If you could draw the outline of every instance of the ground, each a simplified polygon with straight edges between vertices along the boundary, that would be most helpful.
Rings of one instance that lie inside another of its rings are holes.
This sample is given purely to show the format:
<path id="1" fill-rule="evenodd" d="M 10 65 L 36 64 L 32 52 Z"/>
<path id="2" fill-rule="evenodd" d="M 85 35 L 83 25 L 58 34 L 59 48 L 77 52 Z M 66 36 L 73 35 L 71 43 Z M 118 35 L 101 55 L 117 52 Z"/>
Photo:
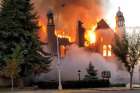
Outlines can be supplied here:
<path id="1" fill-rule="evenodd" d="M 64 90 L 60 91 L 56 90 L 20 90 L 19 92 L 19 90 L 11 92 L 9 91 L 1 91 L 0 93 L 107 93 L 105 92 L 110 93 L 140 93 L 140 89 L 135 89 L 131 90 L 124 88 L 100 88 L 98 89 L 86 89 L 72 90 Z"/>

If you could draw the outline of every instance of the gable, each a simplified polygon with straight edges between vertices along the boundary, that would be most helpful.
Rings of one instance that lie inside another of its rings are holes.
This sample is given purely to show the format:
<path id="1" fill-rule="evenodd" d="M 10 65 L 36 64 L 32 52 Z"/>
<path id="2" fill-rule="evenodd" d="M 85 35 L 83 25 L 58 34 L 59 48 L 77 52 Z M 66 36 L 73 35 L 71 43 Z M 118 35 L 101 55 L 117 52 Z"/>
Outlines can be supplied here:
<path id="1" fill-rule="evenodd" d="M 101 19 L 97 24 L 96 30 L 101 29 L 110 29 L 109 25 L 106 23 L 104 19 Z"/>

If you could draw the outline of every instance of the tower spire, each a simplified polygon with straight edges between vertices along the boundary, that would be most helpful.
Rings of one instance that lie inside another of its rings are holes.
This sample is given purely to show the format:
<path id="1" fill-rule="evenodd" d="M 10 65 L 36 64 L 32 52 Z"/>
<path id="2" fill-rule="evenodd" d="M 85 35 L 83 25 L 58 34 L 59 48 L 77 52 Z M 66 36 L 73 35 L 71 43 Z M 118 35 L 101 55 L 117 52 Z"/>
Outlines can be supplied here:
<path id="1" fill-rule="evenodd" d="M 48 40 L 48 45 L 50 52 L 51 53 L 55 55 L 57 51 L 56 44 L 57 46 L 57 41 L 56 43 L 57 39 L 55 33 L 55 26 L 54 19 L 54 15 L 52 11 L 53 10 L 49 10 L 47 14 L 47 20 L 48 18 L 47 26 Z"/>
<path id="2" fill-rule="evenodd" d="M 124 32 L 125 28 L 125 20 L 123 15 L 123 11 L 122 13 L 119 6 L 118 9 L 118 10 L 116 14 L 116 31 L 119 36 L 122 36 Z"/>
<path id="3" fill-rule="evenodd" d="M 118 8 L 118 11 L 120 11 L 120 5 Z"/>

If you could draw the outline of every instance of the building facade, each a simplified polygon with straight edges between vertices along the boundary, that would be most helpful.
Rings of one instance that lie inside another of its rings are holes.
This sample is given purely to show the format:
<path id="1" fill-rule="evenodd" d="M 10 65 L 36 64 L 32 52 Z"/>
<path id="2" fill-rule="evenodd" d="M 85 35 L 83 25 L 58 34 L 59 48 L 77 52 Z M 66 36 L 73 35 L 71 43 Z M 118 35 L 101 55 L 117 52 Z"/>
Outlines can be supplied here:
<path id="1" fill-rule="evenodd" d="M 105 57 L 110 57 L 114 56 L 112 52 L 112 45 L 114 42 L 115 35 L 117 35 L 121 37 L 123 37 L 125 32 L 125 22 L 123 14 L 120 10 L 120 7 L 117 13 L 116 14 L 116 18 L 115 16 L 116 20 L 116 28 L 114 30 L 110 28 L 106 21 L 103 19 L 100 20 L 97 24 L 97 26 L 95 30 L 96 36 L 95 51 L 96 52 L 101 53 L 99 54 L 103 54 L 101 55 Z"/>

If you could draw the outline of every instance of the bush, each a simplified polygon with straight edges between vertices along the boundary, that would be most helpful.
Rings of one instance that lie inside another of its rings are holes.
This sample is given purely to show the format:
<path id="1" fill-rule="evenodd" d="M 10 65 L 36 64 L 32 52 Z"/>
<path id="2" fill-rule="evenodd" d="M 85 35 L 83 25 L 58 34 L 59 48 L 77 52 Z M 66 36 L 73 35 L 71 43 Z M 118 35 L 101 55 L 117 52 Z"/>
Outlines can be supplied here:
<path id="1" fill-rule="evenodd" d="M 112 84 L 109 86 L 114 87 L 125 87 L 127 85 L 122 83 L 121 83 L 119 84 Z"/>
<path id="2" fill-rule="evenodd" d="M 62 85 L 64 89 L 72 89 L 87 88 L 94 88 L 105 87 L 109 87 L 110 86 L 110 82 L 107 80 L 95 80 L 93 81 L 66 81 L 62 82 Z M 58 87 L 58 82 L 38 82 L 37 84 L 39 88 L 44 89 L 57 89 Z"/>
<path id="3" fill-rule="evenodd" d="M 55 81 L 51 82 L 39 82 L 35 84 L 39 87 L 37 88 L 46 89 L 57 89 L 58 87 L 58 82 L 53 82 Z"/>

